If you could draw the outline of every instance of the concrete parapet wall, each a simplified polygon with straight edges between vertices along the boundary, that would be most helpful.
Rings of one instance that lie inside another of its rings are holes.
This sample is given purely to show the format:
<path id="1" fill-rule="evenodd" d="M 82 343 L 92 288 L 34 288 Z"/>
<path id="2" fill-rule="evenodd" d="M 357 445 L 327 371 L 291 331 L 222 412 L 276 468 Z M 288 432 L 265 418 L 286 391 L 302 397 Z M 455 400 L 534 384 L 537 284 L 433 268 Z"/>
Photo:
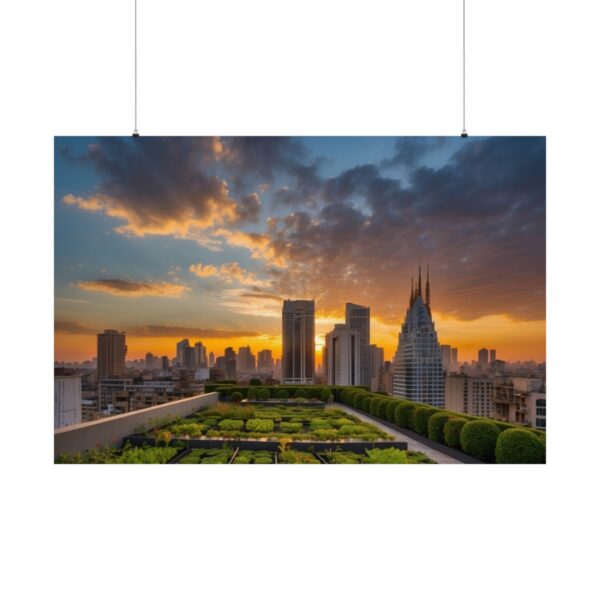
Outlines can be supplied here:
<path id="1" fill-rule="evenodd" d="M 147 426 L 154 420 L 170 417 L 174 420 L 181 417 L 185 417 L 203 408 L 217 403 L 219 394 L 215 391 L 171 402 L 158 406 L 122 414 L 55 430 L 54 435 L 54 448 L 55 456 L 64 453 L 77 453 L 99 446 L 119 446 L 124 438 L 133 435 L 138 426 Z"/>

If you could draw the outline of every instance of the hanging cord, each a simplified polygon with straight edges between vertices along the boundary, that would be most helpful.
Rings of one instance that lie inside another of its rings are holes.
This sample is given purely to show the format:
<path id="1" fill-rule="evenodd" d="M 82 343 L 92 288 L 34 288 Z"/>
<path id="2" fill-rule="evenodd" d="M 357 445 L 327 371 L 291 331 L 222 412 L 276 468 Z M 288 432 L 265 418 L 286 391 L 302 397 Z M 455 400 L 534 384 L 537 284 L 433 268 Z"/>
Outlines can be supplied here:
<path id="1" fill-rule="evenodd" d="M 134 0 L 134 130 L 132 136 L 135 137 L 139 137 L 139 133 L 137 127 L 137 86 L 138 88 L 137 79 L 137 0 Z"/>
<path id="2" fill-rule="evenodd" d="M 468 137 L 466 129 L 466 54 L 465 23 L 465 6 L 466 0 L 463 0 L 462 5 L 463 12 L 462 13 L 462 26 L 463 58 L 462 64 L 463 72 L 463 127 L 461 137 Z"/>

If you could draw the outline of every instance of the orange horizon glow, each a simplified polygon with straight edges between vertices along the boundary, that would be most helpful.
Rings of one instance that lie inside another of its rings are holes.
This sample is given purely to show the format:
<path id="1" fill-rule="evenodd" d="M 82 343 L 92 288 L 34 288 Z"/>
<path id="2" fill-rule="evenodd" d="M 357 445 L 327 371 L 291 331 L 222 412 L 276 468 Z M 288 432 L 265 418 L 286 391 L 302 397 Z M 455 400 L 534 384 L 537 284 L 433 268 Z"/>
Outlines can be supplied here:
<path id="1" fill-rule="evenodd" d="M 440 344 L 447 344 L 457 348 L 460 363 L 477 359 L 477 353 L 480 348 L 496 349 L 498 359 L 514 362 L 531 360 L 545 362 L 545 321 L 516 321 L 505 315 L 491 315 L 470 321 L 461 320 L 434 312 L 434 319 Z M 261 350 L 271 349 L 274 359 L 281 358 L 281 334 L 270 334 L 266 333 L 254 336 L 213 339 L 209 338 L 199 339 L 189 336 L 191 346 L 199 340 L 207 347 L 207 353 L 213 352 L 215 357 L 223 355 L 225 348 L 232 347 L 237 351 L 240 347 L 249 345 L 255 355 Z M 55 336 L 55 360 L 61 362 L 81 362 L 96 357 L 96 336 L 92 334 L 83 335 L 57 332 Z M 157 356 L 174 357 L 176 344 L 182 337 L 146 337 L 127 335 L 127 360 L 143 359 L 148 351 Z M 371 318 L 371 343 L 384 348 L 384 360 L 392 360 L 396 350 L 400 325 L 387 324 L 376 317 Z M 332 329 L 335 322 L 342 322 L 343 318 L 317 315 L 315 344 L 317 365 L 320 363 L 325 334 Z M 98 328 L 99 333 L 104 328 Z"/>

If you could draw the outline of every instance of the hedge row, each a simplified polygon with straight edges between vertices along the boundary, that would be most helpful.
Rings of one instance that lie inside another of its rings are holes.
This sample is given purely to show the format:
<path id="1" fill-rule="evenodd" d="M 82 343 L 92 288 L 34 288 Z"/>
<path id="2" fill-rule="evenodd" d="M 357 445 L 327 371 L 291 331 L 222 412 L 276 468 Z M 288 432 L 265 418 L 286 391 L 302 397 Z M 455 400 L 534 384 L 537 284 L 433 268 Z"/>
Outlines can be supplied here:
<path id="1" fill-rule="evenodd" d="M 340 401 L 341 393 L 347 388 L 340 386 L 312 385 L 301 386 L 291 385 L 263 386 L 255 385 L 238 386 L 236 383 L 224 383 L 216 382 L 205 384 L 205 393 L 218 392 L 220 399 L 225 401 L 232 400 L 232 395 L 238 393 L 242 395 L 242 398 L 255 399 L 264 399 L 275 398 L 279 399 L 298 398 L 300 397 L 309 399 L 315 398 L 326 401 L 331 397 L 336 401 Z M 352 388 L 364 390 L 364 388 Z"/>
<path id="2" fill-rule="evenodd" d="M 375 394 L 359 388 L 349 387 L 339 392 L 339 401 L 343 403 L 390 422 L 402 428 L 409 429 L 432 440 L 460 450 L 485 462 L 508 463 L 545 463 L 545 432 L 516 425 L 450 411 L 403 399 Z"/>

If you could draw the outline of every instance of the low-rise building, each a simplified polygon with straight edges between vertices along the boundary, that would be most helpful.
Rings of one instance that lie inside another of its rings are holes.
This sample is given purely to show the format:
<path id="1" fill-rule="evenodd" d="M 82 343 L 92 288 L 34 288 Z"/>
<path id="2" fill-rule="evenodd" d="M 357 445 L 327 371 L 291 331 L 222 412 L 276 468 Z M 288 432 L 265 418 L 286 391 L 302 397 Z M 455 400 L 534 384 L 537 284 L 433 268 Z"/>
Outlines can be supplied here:
<path id="1" fill-rule="evenodd" d="M 445 408 L 450 411 L 459 412 L 472 415 L 490 418 L 493 412 L 494 388 L 494 379 L 485 377 L 471 377 L 464 375 L 446 375 L 445 380 Z"/>

